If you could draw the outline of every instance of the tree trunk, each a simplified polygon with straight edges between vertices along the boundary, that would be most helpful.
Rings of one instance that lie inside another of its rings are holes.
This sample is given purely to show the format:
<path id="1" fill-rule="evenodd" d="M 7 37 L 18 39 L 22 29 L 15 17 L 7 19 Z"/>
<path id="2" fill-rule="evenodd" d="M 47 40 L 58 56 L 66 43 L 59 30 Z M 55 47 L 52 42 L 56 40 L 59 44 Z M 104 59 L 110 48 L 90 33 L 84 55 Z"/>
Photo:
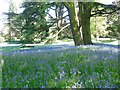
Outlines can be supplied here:
<path id="1" fill-rule="evenodd" d="M 92 44 L 91 37 L 90 24 L 90 20 L 91 8 L 88 7 L 87 4 L 82 4 L 82 6 L 79 2 L 79 9 L 80 13 L 79 11 L 79 17 L 81 21 L 80 24 L 81 22 L 82 29 L 83 43 L 84 45 L 88 44 Z"/>
<path id="2" fill-rule="evenodd" d="M 11 30 L 12 29 L 10 19 L 8 21 L 10 22 L 8 24 L 9 28 L 8 37 L 8 41 L 12 41 Z"/>
<path id="3" fill-rule="evenodd" d="M 118 21 L 118 30 L 120 34 L 120 12 L 119 10 Z M 119 36 L 120 38 L 120 35 Z"/>
<path id="4" fill-rule="evenodd" d="M 75 10 L 74 3 L 70 3 L 68 10 L 70 19 L 70 25 L 72 33 L 75 46 L 79 46 L 79 45 L 83 44 L 82 38 L 81 35 L 78 24 L 76 15 Z"/>
<path id="5" fill-rule="evenodd" d="M 9 36 L 8 41 L 12 41 L 11 30 L 9 30 Z"/>
<path id="6" fill-rule="evenodd" d="M 92 44 L 91 39 L 90 25 L 90 18 L 84 15 L 82 18 L 82 28 L 83 40 L 84 44 Z"/>
<path id="7" fill-rule="evenodd" d="M 120 9 L 118 12 L 118 29 L 120 35 Z M 118 7 L 120 8 L 120 3 L 119 1 Z M 120 36 L 119 34 L 119 38 L 120 40 Z"/>

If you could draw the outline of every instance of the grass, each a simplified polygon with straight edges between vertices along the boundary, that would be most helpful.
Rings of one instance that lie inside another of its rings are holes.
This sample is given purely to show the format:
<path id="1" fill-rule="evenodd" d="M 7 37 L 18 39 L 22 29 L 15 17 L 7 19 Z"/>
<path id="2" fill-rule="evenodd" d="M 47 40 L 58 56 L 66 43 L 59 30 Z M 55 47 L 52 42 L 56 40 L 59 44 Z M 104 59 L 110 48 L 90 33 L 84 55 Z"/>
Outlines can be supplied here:
<path id="1" fill-rule="evenodd" d="M 0 52 L 8 52 L 20 50 L 24 50 L 35 49 L 45 46 L 50 46 L 48 45 L 38 45 L 28 46 L 24 46 L 21 45 L 17 46 L 6 46 L 0 47 Z M 31 43 L 31 45 L 32 45 L 32 44 Z"/>
<path id="2" fill-rule="evenodd" d="M 29 88 L 27 87 L 36 88 L 40 88 L 38 87 L 47 88 L 74 88 L 102 88 L 100 87 L 107 88 L 118 88 L 120 83 L 119 79 L 118 70 L 118 59 L 117 48 L 110 46 L 98 45 L 100 46 L 94 45 L 89 45 L 85 46 L 82 46 L 69 49 L 55 51 L 41 52 L 36 51 L 38 50 L 31 52 L 32 51 L 21 52 L 23 51 L 5 53 L 2 55 L 3 57 L 4 62 L 2 70 L 2 84 L 5 89 L 5 87 L 14 88 Z"/>
<path id="3" fill-rule="evenodd" d="M 17 46 L 9 46 L 5 47 L 1 47 L 0 49 L 0 52 L 4 52 L 2 51 L 7 52 L 8 52 L 16 50 L 20 50 L 21 49 Z"/>

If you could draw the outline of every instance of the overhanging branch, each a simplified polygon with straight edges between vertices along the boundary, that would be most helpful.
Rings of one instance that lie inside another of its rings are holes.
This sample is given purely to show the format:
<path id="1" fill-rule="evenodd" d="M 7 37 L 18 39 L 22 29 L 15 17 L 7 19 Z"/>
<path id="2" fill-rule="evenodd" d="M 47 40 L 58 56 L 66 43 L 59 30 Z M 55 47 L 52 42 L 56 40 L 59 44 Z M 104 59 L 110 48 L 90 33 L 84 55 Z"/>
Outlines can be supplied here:
<path id="1" fill-rule="evenodd" d="M 91 11 L 94 13 L 90 15 L 92 16 L 90 17 L 97 15 L 105 15 L 106 13 L 106 15 L 115 13 L 116 11 L 116 14 L 119 9 L 120 11 L 120 7 L 116 7 L 118 6 L 112 4 L 108 5 L 103 4 L 99 3 L 94 3 L 95 7 L 93 7 L 97 9 L 95 11 Z M 102 10 L 100 9 L 99 8 L 99 7 L 104 8 Z"/>
<path id="2" fill-rule="evenodd" d="M 52 18 L 52 22 L 48 22 L 48 23 L 52 23 L 53 24 L 49 26 L 52 26 L 60 20 L 61 20 L 69 16 L 67 14 L 66 16 L 59 18 Z"/>
<path id="3" fill-rule="evenodd" d="M 117 9 L 109 12 L 108 12 L 104 10 L 100 10 L 94 11 L 92 11 L 96 13 L 90 15 L 91 17 L 97 15 L 101 15 L 108 14 L 112 14 L 118 11 L 119 9 L 120 11 L 120 8 Z"/>
<path id="4" fill-rule="evenodd" d="M 44 44 L 49 42 L 53 40 L 54 38 L 58 36 L 58 34 L 70 25 L 71 24 L 68 24 L 66 25 L 60 29 L 58 33 L 54 35 L 52 36 L 54 37 L 48 37 L 48 40 L 45 41 Z"/>

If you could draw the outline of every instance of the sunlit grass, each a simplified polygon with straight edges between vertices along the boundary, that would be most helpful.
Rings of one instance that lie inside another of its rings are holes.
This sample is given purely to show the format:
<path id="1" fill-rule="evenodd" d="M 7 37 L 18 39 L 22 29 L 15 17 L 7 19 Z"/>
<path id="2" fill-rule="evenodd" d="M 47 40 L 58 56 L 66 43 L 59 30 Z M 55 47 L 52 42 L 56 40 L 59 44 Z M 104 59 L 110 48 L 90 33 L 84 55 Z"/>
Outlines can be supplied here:
<path id="1" fill-rule="evenodd" d="M 69 87 L 78 88 L 102 88 L 100 87 L 109 88 L 114 88 L 119 87 L 118 63 L 118 59 L 117 48 L 110 46 L 92 46 L 87 45 L 89 46 L 82 46 L 70 49 L 61 50 L 55 51 L 42 52 L 38 52 L 38 50 L 32 52 L 28 51 L 14 53 L 7 53 L 3 55 L 4 63 L 2 73 L 3 73 L 2 82 L 3 87 L 25 88 L 30 87 L 42 87 L 49 88 L 53 87 L 62 88 L 71 88 Z"/>
<path id="2" fill-rule="evenodd" d="M 23 45 L 25 46 L 20 45 L 18 46 L 6 46 L 0 47 L 0 52 L 7 52 L 19 50 L 23 50 L 34 49 L 39 48 L 44 46 L 42 45 L 34 45 L 32 46 L 34 47 L 30 46 L 25 45 L 27 46 Z M 46 46 L 48 45 L 43 45 Z M 32 45 L 32 44 L 31 43 L 31 45 Z"/>

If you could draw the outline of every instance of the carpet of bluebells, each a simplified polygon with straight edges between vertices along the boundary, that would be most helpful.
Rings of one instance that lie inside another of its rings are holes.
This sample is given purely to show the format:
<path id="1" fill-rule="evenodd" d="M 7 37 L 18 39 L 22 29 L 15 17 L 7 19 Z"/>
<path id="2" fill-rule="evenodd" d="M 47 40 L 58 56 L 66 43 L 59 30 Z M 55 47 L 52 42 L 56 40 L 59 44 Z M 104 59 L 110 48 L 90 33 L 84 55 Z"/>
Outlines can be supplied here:
<path id="1" fill-rule="evenodd" d="M 27 50 L 17 50 L 9 52 L 2 52 L 2 80 L 2 87 L 17 88 L 29 88 L 27 87 L 36 88 L 40 88 L 38 87 L 45 88 L 95 88 L 119 88 L 120 80 L 119 82 L 118 67 L 118 48 L 117 46 L 107 45 L 87 45 L 75 47 L 73 46 L 61 46 L 57 45 L 59 46 L 48 46 L 35 49 Z"/>

